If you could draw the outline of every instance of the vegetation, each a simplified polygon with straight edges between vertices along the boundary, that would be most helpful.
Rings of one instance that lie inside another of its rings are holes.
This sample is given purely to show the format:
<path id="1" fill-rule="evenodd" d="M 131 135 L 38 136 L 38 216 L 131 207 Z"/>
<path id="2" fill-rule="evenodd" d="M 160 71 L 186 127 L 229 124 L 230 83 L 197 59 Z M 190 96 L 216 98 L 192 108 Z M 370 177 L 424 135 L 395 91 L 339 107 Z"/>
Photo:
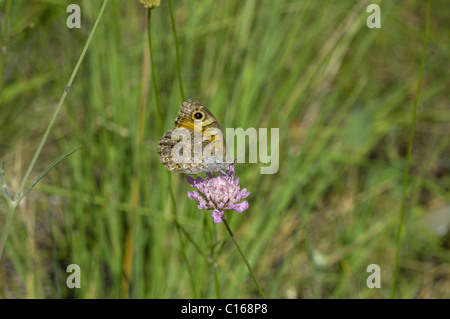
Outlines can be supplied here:
<path id="1" fill-rule="evenodd" d="M 223 128 L 279 128 L 279 171 L 275 174 L 260 175 L 261 163 L 235 164 L 240 186 L 249 190 L 249 209 L 242 213 L 225 212 L 226 219 L 266 298 L 390 298 L 398 253 L 399 258 L 395 298 L 450 298 L 450 256 L 449 251 L 450 203 L 450 113 L 448 101 L 448 24 L 450 12 L 444 1 L 433 1 L 430 10 L 428 45 L 421 75 L 422 51 L 426 36 L 427 1 L 395 1 L 231 0 L 161 1 L 161 6 L 149 12 L 137 1 L 110 0 L 101 19 L 98 15 L 104 1 L 76 1 L 81 9 L 81 28 L 67 29 L 67 6 L 75 1 L 1 0 L 0 5 L 1 38 L 0 83 L 0 164 L 4 162 L 4 177 L 10 196 L 14 197 L 54 113 L 97 18 L 100 22 L 25 187 L 29 187 L 60 154 L 67 155 L 40 180 L 15 209 L 0 266 L 0 298 L 260 298 L 260 294 L 225 225 L 213 223 L 210 211 L 199 210 L 186 193 L 193 190 L 182 174 L 170 173 L 160 164 L 156 146 L 165 131 L 171 130 L 183 99 L 194 98 L 209 107 Z M 368 29 L 366 7 L 373 1 L 381 6 L 381 29 Z M 367 266 L 375 263 L 381 267 L 381 289 L 367 288 Z M 78 264 L 81 271 L 81 289 L 66 287 L 68 265 Z M 9 208 L 5 195 L 0 202 L 0 234 L 4 234 Z M 411 154 L 408 161 L 408 146 L 414 113 L 416 117 Z M 404 226 L 398 242 L 399 222 Z M 404 187 L 405 166 L 409 180 Z M 151 60 L 148 32 L 151 28 Z M 404 199 L 404 219 L 400 218 Z"/>

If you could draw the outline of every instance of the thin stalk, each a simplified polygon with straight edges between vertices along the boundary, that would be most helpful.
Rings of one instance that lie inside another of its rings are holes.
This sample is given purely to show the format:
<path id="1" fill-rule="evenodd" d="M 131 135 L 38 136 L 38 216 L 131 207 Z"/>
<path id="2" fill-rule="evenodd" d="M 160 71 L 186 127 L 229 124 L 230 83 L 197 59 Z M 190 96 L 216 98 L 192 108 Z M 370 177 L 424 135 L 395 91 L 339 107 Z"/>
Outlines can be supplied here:
<path id="1" fill-rule="evenodd" d="M 21 193 L 24 188 L 26 183 L 38 157 L 39 156 L 51 130 L 61 109 L 70 88 L 72 84 L 86 53 L 95 32 L 100 21 L 104 11 L 109 0 L 104 0 L 102 7 L 89 36 L 80 56 L 74 69 L 61 97 L 56 109 L 44 134 L 28 168 L 15 196 L 14 201 L 15 201 L 19 198 Z"/>
<path id="2" fill-rule="evenodd" d="M 233 242 L 238 250 L 246 265 L 249 271 L 258 291 L 260 295 L 264 300 L 266 298 L 265 297 L 259 285 L 255 275 L 250 264 L 241 249 L 237 241 L 235 240 L 234 235 L 225 217 L 222 217 L 222 220 Z"/>
<path id="3" fill-rule="evenodd" d="M 164 126 L 164 122 L 161 110 L 160 103 L 159 89 L 158 88 L 156 78 L 156 74 L 154 70 L 153 50 L 152 46 L 151 35 L 152 34 L 151 27 L 151 9 L 148 9 L 148 13 L 147 17 L 148 23 L 148 43 L 150 54 L 150 62 L 152 73 L 151 71 L 152 79 L 152 85 L 155 97 L 156 103 L 156 108 L 159 120 L 162 128 Z"/>
<path id="4" fill-rule="evenodd" d="M 179 49 L 178 40 L 176 29 L 176 25 L 173 10 L 172 0 L 169 0 L 169 6 L 173 32 L 175 44 L 176 51 L 177 65 L 177 72 L 179 84 L 180 94 L 183 102 L 185 99 L 182 76 L 181 75 L 181 61 Z M 212 233 L 209 229 L 209 233 L 211 241 L 211 254 L 212 262 L 207 257 L 206 260 L 207 262 L 212 264 L 214 271 L 215 282 L 216 288 L 216 292 L 219 299 L 221 298 L 220 287 L 217 268 L 216 263 L 216 259 L 213 252 L 212 241 Z M 170 176 L 169 179 L 170 181 Z"/>
<path id="5" fill-rule="evenodd" d="M 195 287 L 195 283 L 192 271 L 190 266 L 188 260 L 185 250 L 185 244 L 182 237 L 181 230 L 182 228 L 178 220 L 177 215 L 177 209 L 175 197 L 172 184 L 171 175 L 169 171 L 167 171 L 168 175 L 169 185 L 169 191 L 174 211 L 174 223 L 176 227 L 182 250 L 182 255 L 187 267 L 188 272 L 191 284 L 192 291 L 195 299 L 197 295 Z M 152 42 L 151 19 L 151 9 L 148 9 L 148 42 L 150 54 L 150 61 L 152 73 L 152 84 L 154 91 L 156 103 L 156 107 L 160 122 L 162 127 L 164 123 L 161 111 L 160 103 L 159 92 L 156 79 L 156 75 L 154 67 L 153 54 Z"/>
<path id="6" fill-rule="evenodd" d="M 174 219 L 175 222 L 186 237 L 193 245 L 201 256 L 205 258 L 205 259 L 208 263 L 212 263 L 211 259 L 207 256 L 205 252 L 202 251 L 200 247 L 193 239 L 190 235 L 184 228 L 177 219 Z"/>
<path id="7" fill-rule="evenodd" d="M 6 62 L 6 57 L 9 39 L 10 34 L 9 33 L 10 30 L 9 26 L 9 22 L 11 9 L 11 5 L 12 1 L 11 0 L 7 0 L 5 6 L 5 10 L 3 22 L 3 27 L 1 49 L 0 56 L 1 54 L 0 71 L 0 97 L 1 95 L 4 83 L 4 73 Z"/>
<path id="8" fill-rule="evenodd" d="M 70 88 L 87 51 L 88 48 L 109 0 L 104 0 L 102 7 L 84 47 L 75 67 L 67 84 L 62 95 L 54 113 L 46 130 L 34 155 L 24 177 L 21 182 L 21 183 L 13 200 L 9 202 L 10 208 L 0 242 L 0 262 L 5 247 L 7 238 L 9 234 L 15 209 L 23 198 L 21 194 L 39 156 L 60 111 Z"/>
<path id="9" fill-rule="evenodd" d="M 221 296 L 220 282 L 219 280 L 217 267 L 216 263 L 216 259 L 214 257 L 214 265 L 213 263 L 214 271 L 214 275 L 215 283 L 217 298 L 219 299 L 223 298 Z"/>
<path id="10" fill-rule="evenodd" d="M 215 285 L 217 297 L 219 299 L 221 299 L 221 294 L 220 283 L 218 274 L 217 259 L 214 249 L 214 243 L 213 228 L 210 224 L 208 215 L 204 213 L 205 223 L 205 228 L 207 228 L 208 232 L 208 239 L 210 247 L 210 251 L 212 262 L 211 264 L 213 268 Z"/>
<path id="11" fill-rule="evenodd" d="M 125 298 L 129 298 L 132 279 L 134 248 L 135 244 L 134 234 L 136 231 L 136 227 L 137 211 L 139 207 L 140 189 L 139 177 L 143 160 L 143 150 L 146 122 L 147 102 L 149 82 L 150 55 L 144 50 L 141 67 L 141 76 L 140 95 L 135 142 L 133 153 L 133 169 L 131 181 L 130 204 L 129 224 L 125 236 L 125 248 L 123 264 L 124 272 L 121 283 L 122 287 L 122 296 Z"/>
<path id="12" fill-rule="evenodd" d="M 186 263 L 189 276 L 194 297 L 195 299 L 197 296 L 195 281 L 193 275 L 192 270 L 189 264 L 187 256 L 185 250 L 185 244 L 182 237 L 181 232 L 181 226 L 178 220 L 177 211 L 176 201 L 173 190 L 173 186 L 170 172 L 168 171 L 167 170 L 169 182 L 169 190 L 172 203 L 174 210 L 174 222 L 176 226 L 177 231 L 181 246 L 182 250 L 182 255 L 185 262 Z"/>
<path id="13" fill-rule="evenodd" d="M 52 211 L 49 207 L 48 214 L 50 228 L 51 246 L 51 252 L 53 268 L 54 276 L 54 285 L 56 290 L 55 292 L 55 296 L 56 300 L 61 298 L 60 279 L 60 274 L 57 261 L 57 248 L 55 234 L 53 222 L 52 217 Z"/>
<path id="14" fill-rule="evenodd" d="M 12 222 L 15 209 L 15 206 L 10 205 L 10 209 L 9 209 L 7 217 L 5 226 L 0 241 L 0 260 L 1 262 L 3 252 L 5 247 L 7 238 L 11 227 L 12 226 Z"/>
<path id="15" fill-rule="evenodd" d="M 398 272 L 399 268 L 400 253 L 402 242 L 403 229 L 405 216 L 406 201 L 410 167 L 411 157 L 416 120 L 417 107 L 420 95 L 420 90 L 422 81 L 429 34 L 429 23 L 431 0 L 428 0 L 427 4 L 425 33 L 422 54 L 415 98 L 411 118 L 411 124 L 410 128 L 406 159 L 403 178 L 402 197 L 401 206 L 398 223 L 397 232 L 396 250 L 394 266 L 393 279 L 391 289 L 391 298 L 395 298 L 396 294 Z"/>
<path id="16" fill-rule="evenodd" d="M 179 50 L 176 28 L 173 10 L 172 2 L 173 1 L 169 0 L 169 4 L 171 20 L 175 42 L 176 51 L 177 63 L 177 70 L 179 81 L 180 93 L 183 101 L 185 101 L 185 97 L 184 93 L 183 84 L 181 73 L 181 62 Z"/>
<path id="17" fill-rule="evenodd" d="M 2 165 L 0 168 L 0 179 L 2 190 L 1 188 L 0 192 L 5 199 L 8 203 L 9 205 L 12 201 L 7 188 L 6 180 L 4 174 L 4 163 L 2 163 Z"/>

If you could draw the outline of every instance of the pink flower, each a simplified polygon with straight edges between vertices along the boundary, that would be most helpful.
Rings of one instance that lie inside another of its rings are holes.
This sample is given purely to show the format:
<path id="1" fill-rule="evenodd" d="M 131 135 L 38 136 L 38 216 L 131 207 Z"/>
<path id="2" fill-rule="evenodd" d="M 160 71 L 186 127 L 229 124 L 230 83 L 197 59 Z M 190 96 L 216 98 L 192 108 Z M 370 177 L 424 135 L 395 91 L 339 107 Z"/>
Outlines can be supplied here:
<path id="1" fill-rule="evenodd" d="M 198 191 L 188 192 L 188 197 L 196 200 L 200 203 L 196 206 L 200 209 L 213 209 L 212 216 L 215 223 L 221 223 L 224 210 L 234 210 L 241 213 L 249 207 L 247 200 L 240 202 L 244 198 L 248 197 L 250 193 L 245 188 L 241 190 L 239 184 L 239 178 L 234 177 L 235 173 L 233 164 L 227 167 L 226 173 L 221 172 L 219 177 L 215 177 L 208 172 L 204 181 L 200 176 L 195 179 L 187 175 L 187 180 L 191 186 L 197 189 Z"/>

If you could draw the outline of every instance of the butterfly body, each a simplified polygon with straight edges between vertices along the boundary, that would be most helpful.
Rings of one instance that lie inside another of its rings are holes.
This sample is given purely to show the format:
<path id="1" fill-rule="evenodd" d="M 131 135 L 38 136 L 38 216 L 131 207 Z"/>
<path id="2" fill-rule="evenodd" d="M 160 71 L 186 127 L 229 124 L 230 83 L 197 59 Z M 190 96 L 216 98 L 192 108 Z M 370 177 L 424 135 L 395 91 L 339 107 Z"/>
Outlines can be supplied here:
<path id="1" fill-rule="evenodd" d="M 226 149 L 226 145 L 219 125 L 216 119 L 212 113 L 206 106 L 195 100 L 189 99 L 182 104 L 175 122 L 174 129 L 165 133 L 158 143 L 158 152 L 161 162 L 168 170 L 193 175 L 205 172 L 215 172 L 223 170 L 234 161 L 229 159 Z M 189 144 L 185 150 L 188 154 L 180 154 L 187 156 L 188 160 L 178 160 L 175 153 L 182 140 L 182 136 L 187 140 Z"/>

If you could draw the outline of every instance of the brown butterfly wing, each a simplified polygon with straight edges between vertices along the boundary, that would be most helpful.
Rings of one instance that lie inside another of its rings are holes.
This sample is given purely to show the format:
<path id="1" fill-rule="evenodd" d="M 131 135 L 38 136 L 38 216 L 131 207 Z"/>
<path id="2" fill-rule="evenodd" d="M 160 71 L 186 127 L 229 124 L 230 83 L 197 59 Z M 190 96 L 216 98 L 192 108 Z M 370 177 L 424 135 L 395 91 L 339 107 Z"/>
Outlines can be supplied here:
<path id="1" fill-rule="evenodd" d="M 206 137 L 210 132 L 216 132 L 220 127 L 215 117 L 206 106 L 195 100 L 189 99 L 183 103 L 175 121 L 175 129 L 186 129 L 191 132 L 192 148 L 192 158 L 194 158 L 194 152 L 195 148 L 194 141 L 198 140 L 194 138 L 195 130 L 195 123 L 201 123 L 201 127 L 202 137 L 201 141 L 202 145 L 202 150 L 209 144 L 213 142 L 223 148 L 224 159 L 227 159 L 225 140 L 222 145 L 219 140 L 214 136 Z M 225 169 L 228 164 L 226 161 L 214 163 L 208 163 L 204 161 L 203 154 L 201 163 L 175 163 L 171 155 L 172 149 L 181 139 L 177 140 L 171 140 L 172 131 L 166 132 L 159 142 L 158 147 L 158 153 L 162 164 L 171 171 L 179 172 L 189 174 L 198 174 L 204 172 L 210 172 L 219 171 Z"/>

